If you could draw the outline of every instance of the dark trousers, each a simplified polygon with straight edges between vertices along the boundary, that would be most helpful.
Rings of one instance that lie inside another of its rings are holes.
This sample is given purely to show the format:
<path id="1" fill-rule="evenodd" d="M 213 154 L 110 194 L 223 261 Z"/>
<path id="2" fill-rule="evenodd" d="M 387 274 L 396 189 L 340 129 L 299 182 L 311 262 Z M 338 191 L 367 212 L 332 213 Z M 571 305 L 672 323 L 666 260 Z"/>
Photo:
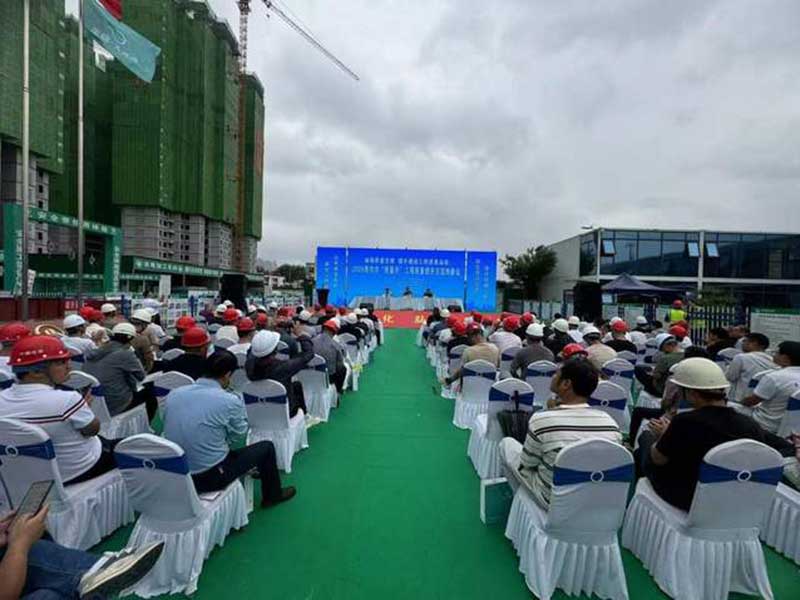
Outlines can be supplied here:
<path id="1" fill-rule="evenodd" d="M 140 390 L 134 393 L 132 401 L 126 410 L 129 410 L 142 404 L 146 404 L 146 409 L 148 416 L 148 420 L 152 421 L 157 412 L 158 406 L 158 401 L 153 391 L 152 384 L 147 384 Z"/>
<path id="2" fill-rule="evenodd" d="M 197 493 L 203 493 L 221 490 L 237 479 L 256 468 L 260 477 L 262 496 L 262 501 L 278 501 L 281 496 L 281 483 L 276 460 L 275 450 L 272 442 L 263 441 L 237 450 L 231 450 L 225 459 L 220 463 L 206 471 L 192 475 Z"/>
<path id="3" fill-rule="evenodd" d="M 653 383 L 652 368 L 646 365 L 635 365 L 635 375 L 637 379 L 646 391 L 653 396 L 660 397 L 661 393 L 656 390 Z"/>
<path id="4" fill-rule="evenodd" d="M 96 463 L 87 471 L 71 480 L 63 483 L 66 484 L 73 484 L 87 481 L 104 474 L 116 468 L 116 464 L 113 452 L 116 446 L 120 440 L 108 440 L 99 436 L 102 446 L 102 452 Z"/>
<path id="5" fill-rule="evenodd" d="M 346 369 L 342 368 L 334 373 L 329 375 L 329 379 L 335 386 L 339 394 L 343 392 L 346 375 Z"/>
<path id="6" fill-rule="evenodd" d="M 629 438 L 632 444 L 633 443 L 644 419 L 657 419 L 664 415 L 664 410 L 657 408 L 635 407 L 632 413 L 629 434 Z"/>
<path id="7" fill-rule="evenodd" d="M 308 410 L 305 403 L 303 390 L 300 382 L 294 381 L 296 382 L 291 382 L 291 389 L 287 388 L 290 414 L 290 417 L 294 417 L 297 413 L 299 409 L 303 410 L 304 414 L 308 414 Z"/>

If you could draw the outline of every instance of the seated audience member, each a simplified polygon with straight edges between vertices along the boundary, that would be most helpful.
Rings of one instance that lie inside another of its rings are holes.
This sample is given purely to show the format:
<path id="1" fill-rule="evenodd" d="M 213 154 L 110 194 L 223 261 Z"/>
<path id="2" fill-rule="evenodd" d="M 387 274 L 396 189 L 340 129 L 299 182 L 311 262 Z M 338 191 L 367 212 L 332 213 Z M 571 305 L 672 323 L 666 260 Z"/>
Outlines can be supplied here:
<path id="1" fill-rule="evenodd" d="M 61 598 L 90 598 L 95 599 L 111 597 L 141 580 L 158 561 L 164 546 L 164 541 L 154 542 L 137 548 L 100 556 L 62 546 L 52 541 L 41 539 L 46 529 L 46 523 L 49 507 L 45 506 L 35 514 L 24 514 L 15 520 L 16 513 L 5 515 L 0 521 L 0 599 L 49 600 Z"/>
<path id="2" fill-rule="evenodd" d="M 234 343 L 238 343 L 239 339 L 237 327 L 237 323 L 239 320 L 239 313 L 237 309 L 230 307 L 232 308 L 226 308 L 222 316 L 222 325 L 216 333 L 216 339 L 226 338 L 234 342 Z"/>
<path id="3" fill-rule="evenodd" d="M 438 338 L 438 334 L 447 327 L 447 320 L 451 315 L 449 309 L 440 309 L 440 319 L 432 323 L 430 330 L 428 341 L 431 342 L 436 342 Z"/>
<path id="4" fill-rule="evenodd" d="M 657 398 L 662 398 L 664 391 L 664 386 L 670 374 L 670 368 L 684 358 L 684 354 L 680 349 L 676 340 L 671 334 L 661 333 L 655 339 L 659 354 L 654 369 L 650 369 L 649 365 L 635 365 L 635 376 L 647 393 Z"/>
<path id="5" fill-rule="evenodd" d="M 203 329 L 199 327 L 193 327 L 183 333 L 181 340 L 181 345 L 184 353 L 172 360 L 164 363 L 163 367 L 163 371 L 176 371 L 184 374 L 196 380 L 204 375 L 206 359 L 211 341 L 209 334 Z"/>
<path id="6" fill-rule="evenodd" d="M 258 314 L 255 321 L 256 331 L 266 330 L 269 326 L 269 316 L 266 314 Z"/>
<path id="7" fill-rule="evenodd" d="M 514 332 L 520 339 L 523 344 L 526 340 L 526 331 L 530 324 L 536 323 L 535 318 L 531 312 L 524 312 L 519 321 L 520 325 Z"/>
<path id="8" fill-rule="evenodd" d="M 435 323 L 441 321 L 442 317 L 441 316 L 439 307 L 434 307 L 431 313 L 426 320 L 426 324 L 429 328 Z"/>
<path id="9" fill-rule="evenodd" d="M 551 351 L 554 356 L 558 356 L 560 354 L 564 347 L 573 342 L 573 340 L 569 333 L 569 326 L 568 321 L 562 318 L 554 320 L 552 324 L 552 335 L 548 337 L 544 343 L 547 348 Z"/>
<path id="10" fill-rule="evenodd" d="M 299 321 L 294 324 L 294 331 L 301 348 L 300 352 L 296 357 L 283 360 L 277 357 L 277 347 L 281 337 L 275 332 L 267 331 L 259 332 L 254 336 L 245 366 L 247 377 L 252 381 L 271 379 L 280 383 L 286 388 L 290 411 L 290 416 L 294 416 L 300 408 L 306 414 L 308 413 L 304 400 L 301 383 L 293 382 L 292 378 L 308 364 L 314 358 L 314 349 L 312 341 L 304 327 Z"/>
<path id="11" fill-rule="evenodd" d="M 31 329 L 22 323 L 18 322 L 11 322 L 0 327 L 0 369 L 10 372 L 11 368 L 8 364 L 13 346 L 21 339 L 32 334 Z"/>
<path id="12" fill-rule="evenodd" d="M 86 336 L 86 322 L 84 318 L 79 315 L 75 314 L 69 315 L 63 320 L 63 325 L 66 335 L 62 339 L 65 344 L 74 348 L 84 354 L 89 351 L 94 349 L 98 346 Z"/>
<path id="13" fill-rule="evenodd" d="M 345 365 L 346 352 L 344 348 L 335 338 L 339 330 L 338 322 L 336 318 L 326 320 L 322 326 L 322 332 L 312 339 L 313 351 L 326 360 L 327 371 L 331 382 L 336 386 L 337 391 L 342 394 L 347 371 Z"/>
<path id="14" fill-rule="evenodd" d="M 139 384 L 147 375 L 136 354 L 131 351 L 131 344 L 137 335 L 133 325 L 126 323 L 119 323 L 112 331 L 111 339 L 108 343 L 85 355 L 85 371 L 98 379 L 104 389 L 107 407 L 112 416 L 122 413 L 142 403 L 146 403 L 149 417 L 152 419 L 157 409 L 157 402 L 151 390 L 137 391 Z"/>
<path id="15" fill-rule="evenodd" d="M 614 349 L 606 345 L 601 341 L 602 337 L 602 333 L 596 326 L 590 325 L 585 328 L 583 333 L 588 359 L 600 373 L 603 365 L 606 362 L 615 358 L 617 353 Z"/>
<path id="16" fill-rule="evenodd" d="M 653 335 L 657 335 L 664 332 L 664 326 L 662 322 L 658 320 L 653 320 L 650 324 L 650 333 Z"/>
<path id="17" fill-rule="evenodd" d="M 587 401 L 598 385 L 599 375 L 590 361 L 580 357 L 573 357 L 562 363 L 551 383 L 551 390 L 558 396 L 554 408 L 536 412 L 531 417 L 524 447 L 514 441 L 520 455 L 519 472 L 522 482 L 528 487 L 539 504 L 546 509 L 549 504 L 555 459 L 561 449 L 567 445 L 581 440 L 599 438 L 621 443 L 622 437 L 614 420 L 604 412 L 590 408 Z"/>
<path id="18" fill-rule="evenodd" d="M 735 341 L 731 339 L 727 329 L 721 327 L 717 327 L 710 330 L 707 335 L 706 340 L 706 349 L 711 357 L 711 360 L 716 360 L 717 355 L 720 350 L 735 347 Z"/>
<path id="19" fill-rule="evenodd" d="M 768 434 L 757 423 L 727 406 L 726 395 L 729 384 L 721 368 L 712 361 L 704 358 L 690 358 L 680 362 L 675 368 L 671 382 L 679 389 L 693 409 L 677 414 L 670 419 L 666 417 L 649 422 L 649 430 L 639 437 L 639 450 L 643 471 L 660 497 L 681 510 L 688 511 L 691 505 L 701 464 L 707 452 L 720 444 L 739 439 L 752 439 L 776 448 L 785 456 L 794 456 L 794 448 L 792 444 Z"/>
<path id="20" fill-rule="evenodd" d="M 730 402 L 742 403 L 751 393 L 749 385 L 754 376 L 762 371 L 778 368 L 771 355 L 767 353 L 770 342 L 767 337 L 759 333 L 751 333 L 743 338 L 742 348 L 743 352 L 733 358 L 725 372 L 726 376 L 732 387 L 729 397 Z"/>
<path id="21" fill-rule="evenodd" d="M 500 352 L 494 344 L 486 342 L 482 329 L 479 325 L 472 323 L 467 328 L 467 336 L 469 345 L 462 355 L 461 366 L 465 365 L 470 362 L 476 360 L 483 360 L 488 362 L 496 367 L 499 367 L 500 361 Z M 462 377 L 462 369 L 460 366 L 455 372 L 452 377 L 445 378 L 445 384 L 448 385 Z"/>
<path id="22" fill-rule="evenodd" d="M 580 330 L 580 318 L 574 315 L 568 318 L 568 333 L 571 338 L 573 342 L 580 344 L 584 343 L 583 342 L 583 334 Z"/>
<path id="23" fill-rule="evenodd" d="M 359 341 L 364 337 L 364 333 L 361 328 L 357 327 L 358 317 L 354 312 L 349 312 L 343 319 L 340 326 L 339 334 L 351 334 Z"/>
<path id="24" fill-rule="evenodd" d="M 736 349 L 743 350 L 743 345 L 745 337 L 750 334 L 750 330 L 748 326 L 743 324 L 737 324 L 730 327 L 729 332 L 730 339 L 734 341 L 734 346 Z"/>
<path id="25" fill-rule="evenodd" d="M 99 308 L 103 316 L 103 319 L 101 323 L 105 328 L 111 330 L 117 323 L 117 312 L 116 308 L 113 304 L 109 303 L 105 303 Z"/>
<path id="26" fill-rule="evenodd" d="M 313 314 L 310 311 L 304 310 L 297 315 L 294 319 L 297 326 L 296 331 L 305 333 L 307 336 L 312 337 L 315 335 L 315 330 L 312 321 Z"/>
<path id="27" fill-rule="evenodd" d="M 507 349 L 522 346 L 522 342 L 515 332 L 520 327 L 520 319 L 516 316 L 512 315 L 505 318 L 502 322 L 502 329 L 494 332 L 489 337 L 489 342 L 496 346 L 501 354 Z"/>
<path id="28" fill-rule="evenodd" d="M 604 343 L 617 352 L 627 351 L 636 354 L 637 352 L 637 347 L 633 342 L 626 338 L 628 335 L 628 327 L 626 323 L 620 319 L 611 324 L 611 339 Z"/>
<path id="29" fill-rule="evenodd" d="M 467 336 L 467 329 L 468 327 L 466 323 L 463 319 L 457 319 L 454 324 L 451 330 L 453 335 L 447 343 L 446 348 L 448 353 L 457 346 L 462 345 L 469 345 L 469 340 Z"/>
<path id="30" fill-rule="evenodd" d="M 238 353 L 244 353 L 246 354 L 250 347 L 252 339 L 255 334 L 256 330 L 255 322 L 247 316 L 238 321 L 237 325 L 238 343 L 228 348 L 229 351 L 235 354 Z"/>
<path id="31" fill-rule="evenodd" d="M 522 348 L 516 355 L 512 361 L 510 367 L 510 371 L 513 377 L 525 380 L 528 365 L 534 362 L 545 360 L 553 362 L 555 357 L 552 351 L 543 345 L 544 329 L 541 324 L 530 324 L 526 331 L 526 337 L 527 345 Z"/>
<path id="32" fill-rule="evenodd" d="M 773 360 L 780 368 L 763 376 L 753 393 L 744 399 L 743 404 L 752 407 L 752 418 L 765 430 L 772 433 L 776 433 L 786 410 L 789 398 L 800 389 L 800 342 L 786 341 L 780 344 Z"/>
<path id="33" fill-rule="evenodd" d="M 694 345 L 688 334 L 688 330 L 681 324 L 677 324 L 670 327 L 669 332 L 676 340 L 680 349 L 684 351 Z"/>
<path id="34" fill-rule="evenodd" d="M 0 393 L 0 418 L 12 418 L 40 426 L 48 435 L 53 445 L 60 474 L 64 483 L 76 483 L 96 477 L 117 468 L 112 453 L 117 442 L 99 438 L 100 424 L 89 406 L 89 400 L 77 392 L 56 389 L 68 379 L 70 354 L 60 339 L 50 336 L 27 336 L 13 347 L 10 364 L 19 382 Z"/>
<path id="35" fill-rule="evenodd" d="M 181 348 L 181 343 L 184 333 L 190 329 L 196 326 L 196 322 L 194 318 L 187 315 L 183 315 L 177 319 L 175 323 L 176 335 L 163 342 L 160 346 L 161 350 L 165 352 L 172 349 Z"/>
<path id="36" fill-rule="evenodd" d="M 164 437 L 176 443 L 184 450 L 195 487 L 199 493 L 221 490 L 253 468 L 257 469 L 261 485 L 262 507 L 273 506 L 292 498 L 296 492 L 294 487 L 282 488 L 273 443 L 264 441 L 236 450 L 230 449 L 229 440 L 246 434 L 248 430 L 247 415 L 243 401 L 236 395 L 226 391 L 233 373 L 238 367 L 236 357 L 226 350 L 219 350 L 207 358 L 204 374 L 195 384 L 175 389 L 167 397 L 164 409 Z M 277 339 L 278 335 L 270 332 Z"/>
<path id="37" fill-rule="evenodd" d="M 135 335 L 130 344 L 134 351 L 136 356 L 144 369 L 145 373 L 151 372 L 155 363 L 155 354 L 152 342 L 149 336 L 144 333 L 150 322 L 152 315 L 148 309 L 140 309 L 133 312 L 131 316 L 130 323 L 133 327 L 135 331 Z"/>
<path id="38" fill-rule="evenodd" d="M 587 358 L 588 356 L 585 348 L 580 344 L 576 343 L 572 343 L 566 345 L 558 355 L 556 358 L 558 362 L 564 362 L 573 357 L 578 357 Z"/>

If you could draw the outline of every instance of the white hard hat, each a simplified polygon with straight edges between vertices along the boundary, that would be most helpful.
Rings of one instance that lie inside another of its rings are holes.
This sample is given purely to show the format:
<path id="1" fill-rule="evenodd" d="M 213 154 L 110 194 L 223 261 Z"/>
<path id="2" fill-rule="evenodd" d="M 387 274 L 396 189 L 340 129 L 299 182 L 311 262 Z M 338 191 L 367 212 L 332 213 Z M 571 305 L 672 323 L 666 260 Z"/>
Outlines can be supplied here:
<path id="1" fill-rule="evenodd" d="M 92 337 L 98 332 L 103 332 L 105 338 L 107 336 L 108 331 L 101 325 L 97 323 L 90 323 L 86 329 L 86 334 Z"/>
<path id="2" fill-rule="evenodd" d="M 255 334 L 251 343 L 250 352 L 257 358 L 261 358 L 272 354 L 275 350 L 280 340 L 280 335 L 274 331 L 262 330 Z"/>
<path id="3" fill-rule="evenodd" d="M 152 307 L 147 307 L 146 310 L 148 310 L 150 312 L 151 318 L 156 315 L 160 313 L 159 309 L 151 306 Z"/>
<path id="4" fill-rule="evenodd" d="M 562 318 L 560 319 L 556 319 L 552 324 L 553 329 L 560 332 L 565 333 L 569 330 L 569 325 L 567 320 Z"/>
<path id="5" fill-rule="evenodd" d="M 609 324 L 613 324 L 619 321 L 620 321 L 624 320 L 622 318 L 618 316 L 615 316 L 610 319 Z"/>
<path id="6" fill-rule="evenodd" d="M 446 318 L 450 316 L 450 312 L 449 310 L 445 308 L 440 311 L 440 316 L 444 318 Z"/>
<path id="7" fill-rule="evenodd" d="M 601 333 L 598 328 L 593 325 L 587 325 L 584 329 L 582 333 L 584 338 L 591 335 L 596 335 L 600 337 Z"/>
<path id="8" fill-rule="evenodd" d="M 116 312 L 116 308 L 113 304 L 108 303 L 102 304 L 100 309 L 103 314 L 106 314 Z"/>
<path id="9" fill-rule="evenodd" d="M 664 344 L 671 341 L 674 342 L 676 341 L 676 338 L 668 333 L 661 333 L 655 337 L 656 347 L 660 350 Z"/>
<path id="10" fill-rule="evenodd" d="M 221 304 L 217 306 L 215 310 L 215 314 L 220 314 L 224 313 L 227 309 L 227 305 L 225 304 Z"/>
<path id="11" fill-rule="evenodd" d="M 636 324 L 639 325 L 647 325 L 648 321 L 646 317 L 642 315 L 636 317 Z"/>
<path id="12" fill-rule="evenodd" d="M 526 335 L 531 337 L 540 338 L 544 337 L 544 328 L 541 324 L 533 323 L 527 327 L 526 331 Z"/>
<path id="13" fill-rule="evenodd" d="M 358 318 L 356 314 L 352 312 L 346 316 L 346 322 L 350 324 L 354 324 L 358 322 Z"/>
<path id="14" fill-rule="evenodd" d="M 269 309 L 273 309 L 273 310 L 278 308 L 278 306 L 277 302 L 273 301 L 268 304 Z"/>
<path id="15" fill-rule="evenodd" d="M 222 303 L 228 308 L 233 307 L 235 306 L 233 302 L 230 300 L 226 300 Z"/>
<path id="16" fill-rule="evenodd" d="M 308 311 L 306 310 L 302 310 L 298 316 L 298 319 L 302 322 L 306 323 L 309 322 L 312 317 L 312 314 Z"/>
<path id="17" fill-rule="evenodd" d="M 63 321 L 63 325 L 65 329 L 70 329 L 85 325 L 86 325 L 86 321 L 80 315 L 74 314 L 65 317 Z"/>
<path id="18" fill-rule="evenodd" d="M 250 304 L 249 306 L 248 304 L 247 310 L 248 314 L 250 314 L 256 312 L 257 312 L 258 308 L 256 305 Z"/>
<path id="19" fill-rule="evenodd" d="M 134 311 L 131 316 L 131 320 L 141 321 L 146 323 L 150 323 L 152 318 L 152 314 L 149 309 L 139 309 Z"/>
<path id="20" fill-rule="evenodd" d="M 730 386 L 721 367 L 709 359 L 697 357 L 683 360 L 676 365 L 672 379 L 673 383 L 684 388 L 702 390 L 727 390 Z"/>
<path id="21" fill-rule="evenodd" d="M 267 312 L 267 308 L 263 305 L 257 305 L 255 308 L 256 311 L 261 312 Z"/>
<path id="22" fill-rule="evenodd" d="M 568 324 L 571 325 L 579 325 L 580 321 L 579 317 L 575 316 L 571 316 L 568 320 Z"/>
<path id="23" fill-rule="evenodd" d="M 129 323 L 117 323 L 111 331 L 112 335 L 124 335 L 132 338 L 137 335 L 134 326 Z"/>
<path id="24" fill-rule="evenodd" d="M 237 315 L 240 320 L 244 315 L 243 312 L 239 309 L 236 309 Z"/>

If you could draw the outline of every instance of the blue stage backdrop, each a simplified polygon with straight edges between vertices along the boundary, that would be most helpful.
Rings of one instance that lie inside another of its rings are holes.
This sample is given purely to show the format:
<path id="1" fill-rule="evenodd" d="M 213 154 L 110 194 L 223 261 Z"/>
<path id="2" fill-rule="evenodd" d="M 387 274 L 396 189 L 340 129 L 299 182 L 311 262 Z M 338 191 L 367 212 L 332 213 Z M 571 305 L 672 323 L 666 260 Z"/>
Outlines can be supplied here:
<path id="1" fill-rule="evenodd" d="M 333 304 L 344 305 L 354 297 L 383 295 L 387 287 L 395 297 L 402 296 L 409 288 L 415 297 L 421 297 L 428 289 L 441 298 L 463 298 L 467 310 L 491 311 L 495 309 L 496 297 L 496 275 L 497 255 L 493 252 L 475 252 L 435 250 L 381 249 L 317 247 L 317 287 L 330 289 L 329 299 Z"/>

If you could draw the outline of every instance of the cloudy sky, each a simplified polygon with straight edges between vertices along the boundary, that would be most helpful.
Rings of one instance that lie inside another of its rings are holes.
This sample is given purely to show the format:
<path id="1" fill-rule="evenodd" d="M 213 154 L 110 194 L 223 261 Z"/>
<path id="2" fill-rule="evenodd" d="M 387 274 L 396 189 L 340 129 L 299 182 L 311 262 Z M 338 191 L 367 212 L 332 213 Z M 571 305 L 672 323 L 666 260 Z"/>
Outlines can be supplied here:
<path id="1" fill-rule="evenodd" d="M 266 85 L 267 111 L 264 235 L 259 255 L 276 260 L 310 260 L 317 245 L 472 248 L 514 253 L 535 244 L 552 242 L 579 232 L 581 225 L 712 228 L 786 231 L 800 228 L 800 76 L 800 3 L 796 0 L 507 0 L 488 2 L 465 0 L 282 0 L 326 45 L 362 77 L 356 84 L 276 18 L 267 19 L 263 4 L 254 0 L 250 34 L 250 66 Z M 233 0 L 210 0 L 215 11 L 237 28 L 238 14 Z"/>

